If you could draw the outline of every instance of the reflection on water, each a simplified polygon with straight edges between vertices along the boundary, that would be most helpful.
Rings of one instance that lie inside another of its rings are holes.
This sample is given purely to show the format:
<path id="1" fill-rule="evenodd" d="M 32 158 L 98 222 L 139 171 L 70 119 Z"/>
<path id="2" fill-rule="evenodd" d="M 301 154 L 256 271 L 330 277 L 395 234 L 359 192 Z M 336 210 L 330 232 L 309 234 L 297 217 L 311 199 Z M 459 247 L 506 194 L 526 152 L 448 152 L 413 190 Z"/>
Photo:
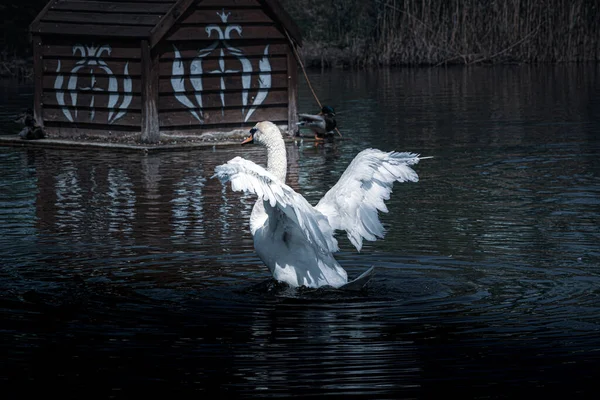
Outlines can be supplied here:
<path id="1" fill-rule="evenodd" d="M 216 392 L 225 397 L 337 396 L 371 398 L 427 398 L 453 394 L 479 398 L 513 398 L 526 389 L 543 396 L 560 388 L 573 397 L 587 397 L 595 387 L 595 370 L 600 360 L 600 229 L 600 134 L 599 67 L 562 67 L 530 67 L 415 69 L 370 73 L 336 72 L 312 75 L 312 83 L 323 92 L 321 101 L 338 109 L 340 129 L 350 140 L 316 147 L 300 141 L 289 145 L 289 184 L 315 203 L 336 180 L 357 152 L 366 147 L 412 151 L 436 157 L 416 166 L 421 182 L 396 186 L 382 220 L 388 232 L 384 241 L 368 242 L 358 254 L 341 234 L 339 260 L 352 277 L 374 264 L 377 272 L 370 289 L 357 293 L 323 289 L 293 289 L 274 283 L 253 250 L 248 221 L 254 197 L 233 192 L 211 177 L 216 166 L 240 154 L 264 165 L 265 155 L 259 148 L 231 148 L 152 155 L 0 148 L 0 243 L 3 374 L 7 391 L 23 395 L 37 386 L 72 397 L 89 396 L 91 387 L 98 397 L 127 398 L 139 393 L 140 388 L 171 395 Z M 301 92 L 301 108 L 312 109 L 311 94 Z M 0 115 L 13 115 L 17 107 L 6 103 Z M 0 126 L 4 134 L 14 128 L 7 122 Z"/>

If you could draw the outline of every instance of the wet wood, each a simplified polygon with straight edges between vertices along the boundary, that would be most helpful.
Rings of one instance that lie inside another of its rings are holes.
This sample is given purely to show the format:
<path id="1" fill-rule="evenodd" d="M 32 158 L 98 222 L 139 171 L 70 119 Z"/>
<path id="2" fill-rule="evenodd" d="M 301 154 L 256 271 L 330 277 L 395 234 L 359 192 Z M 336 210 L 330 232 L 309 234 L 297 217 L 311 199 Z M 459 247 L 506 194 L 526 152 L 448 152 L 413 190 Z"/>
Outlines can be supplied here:
<path id="1" fill-rule="evenodd" d="M 159 63 L 157 55 L 152 53 L 150 42 L 144 40 L 141 44 L 143 72 L 142 75 L 142 104 L 141 141 L 148 143 L 155 143 L 159 141 L 160 137 L 159 125 L 158 98 Z"/>
<path id="2" fill-rule="evenodd" d="M 284 29 L 299 43 L 299 31 L 277 1 L 268 0 L 57 0 L 51 2 L 32 24 L 35 28 L 32 34 L 40 39 L 34 53 L 36 71 L 34 105 L 50 127 L 66 134 L 68 128 L 81 134 L 97 134 L 104 129 L 110 135 L 114 132 L 136 132 L 144 142 L 158 142 L 161 129 L 182 130 L 230 129 L 251 126 L 258 121 L 268 120 L 295 128 L 297 113 L 297 67 L 285 35 Z M 214 30 L 209 38 L 206 29 L 211 24 L 224 30 L 226 25 L 240 25 L 241 32 L 230 29 L 227 44 L 240 52 L 232 52 L 221 45 L 200 59 L 200 51 L 218 41 L 220 36 Z M 92 46 L 110 46 L 96 58 Z M 252 72 L 243 71 L 243 60 L 249 60 Z M 264 71 L 265 64 L 259 64 L 267 56 L 270 71 Z M 74 48 L 75 43 L 82 46 L 84 54 Z M 227 22 L 221 21 L 223 11 L 227 17 Z M 252 105 L 258 97 L 261 104 Z M 120 110 L 123 115 L 114 120 Z M 250 84 L 245 90 L 242 84 Z M 195 68 L 191 75 L 192 62 Z"/>
<path id="3" fill-rule="evenodd" d="M 244 41 L 233 41 L 228 41 L 229 45 L 240 50 L 244 57 L 251 59 L 263 58 L 266 46 L 268 45 L 268 55 L 270 59 L 277 56 L 287 58 L 287 53 L 288 45 L 281 43 L 277 44 L 271 43 L 260 44 Z M 197 58 L 200 50 L 213 43 L 214 39 L 212 42 L 186 42 L 170 43 L 161 50 L 161 61 L 171 61 L 175 59 L 175 47 L 178 51 L 181 59 L 190 60 Z M 220 52 L 216 48 L 212 53 L 207 55 L 202 59 L 220 58 Z M 224 59 L 237 59 L 239 58 L 226 51 L 225 50 Z"/>
<path id="4" fill-rule="evenodd" d="M 288 135 L 293 136 L 298 131 L 297 124 L 298 120 L 297 111 L 297 89 L 298 83 L 297 62 L 292 49 L 288 48 L 287 62 L 288 66 Z"/>
<path id="5" fill-rule="evenodd" d="M 274 26 L 266 26 L 242 25 L 242 36 L 244 40 L 251 40 L 255 39 L 259 40 L 266 39 L 285 39 L 284 34 Z M 208 36 L 204 30 L 206 26 L 193 26 L 195 27 L 185 26 L 177 28 L 173 33 L 166 36 L 166 40 L 171 41 L 182 41 L 191 40 L 196 41 L 204 39 L 213 41 L 216 39 L 208 37 Z M 237 35 L 237 32 L 236 33 L 232 33 L 232 35 Z M 237 38 L 237 36 L 232 37 Z"/>
<path id="6" fill-rule="evenodd" d="M 32 22 L 29 26 L 30 33 L 36 31 L 39 23 L 41 19 L 54 5 L 58 0 L 50 0 Z"/>
<path id="7" fill-rule="evenodd" d="M 53 137 L 70 138 L 74 138 L 84 136 L 107 138 L 121 138 L 127 136 L 131 137 L 139 135 L 139 128 L 135 127 L 118 126 L 98 124 L 94 125 L 80 124 L 76 125 L 70 124 L 66 125 L 54 122 L 51 122 L 44 128 L 48 135 L 52 135 Z"/>
<path id="8" fill-rule="evenodd" d="M 42 20 L 44 22 L 62 22 L 96 24 L 138 25 L 154 27 L 161 20 L 160 15 L 147 15 L 141 14 L 139 15 L 127 13 L 101 13 L 83 12 L 73 13 L 72 11 L 62 10 L 49 10 L 44 16 Z"/>
<path id="9" fill-rule="evenodd" d="M 178 0 L 77 0 L 80 1 L 99 1 L 104 2 L 123 3 L 158 3 L 174 5 Z M 200 1 L 202 0 L 197 0 Z"/>
<path id="10" fill-rule="evenodd" d="M 204 123 L 203 124 L 188 111 L 178 111 L 162 112 L 159 117 L 161 127 L 197 126 L 201 129 L 203 125 L 231 124 L 238 124 L 238 126 L 246 126 L 257 122 L 266 120 L 287 122 L 287 106 L 280 106 L 256 109 L 245 122 L 246 110 L 243 114 L 241 108 L 230 108 L 224 109 L 220 108 L 210 109 L 204 109 L 202 116 Z"/>
<path id="11" fill-rule="evenodd" d="M 83 42 L 79 43 L 71 38 L 53 39 L 47 36 L 42 47 L 42 51 L 44 58 L 59 58 L 62 60 L 72 59 L 81 60 L 82 57 L 79 52 L 74 53 L 73 49 L 75 44 L 90 45 L 93 43 Z M 111 49 L 110 55 L 104 52 L 101 58 L 104 59 L 106 58 L 124 60 L 140 60 L 141 56 L 139 41 L 135 40 L 126 41 L 122 40 L 108 39 L 110 40 L 104 40 L 100 43 L 94 43 L 98 46 L 103 45 L 109 45 Z"/>
<path id="12" fill-rule="evenodd" d="M 111 13 L 157 14 L 162 15 L 168 11 L 172 7 L 173 3 L 168 1 L 158 2 L 138 2 L 134 1 L 130 2 L 112 1 L 88 1 L 65 0 L 56 2 L 50 9 L 56 10 L 79 11 L 85 11 Z"/>
<path id="13" fill-rule="evenodd" d="M 262 0 L 269 8 L 275 14 L 273 19 L 280 21 L 284 29 L 286 29 L 292 38 L 298 45 L 302 46 L 302 38 L 300 30 L 289 15 L 283 8 L 279 2 L 274 0 Z"/>
<path id="14" fill-rule="evenodd" d="M 43 116 L 45 121 L 71 123 L 65 115 L 64 110 L 68 109 L 74 121 L 73 124 L 86 123 L 84 124 L 95 125 L 100 124 L 112 126 L 135 126 L 139 130 L 141 122 L 141 114 L 133 110 L 130 110 L 122 117 L 109 124 L 109 110 L 96 108 L 93 110 L 84 108 L 64 107 L 60 107 L 56 108 L 48 106 L 43 108 Z"/>
<path id="15" fill-rule="evenodd" d="M 174 26 L 177 21 L 188 9 L 194 2 L 196 0 L 179 0 L 176 4 L 171 7 L 167 13 L 163 16 L 158 24 L 152 29 L 149 41 L 151 48 L 152 48 L 158 44 L 169 30 Z"/>
<path id="16" fill-rule="evenodd" d="M 111 95 L 105 92 L 85 92 L 77 91 L 77 108 L 83 108 L 88 107 L 94 97 L 94 107 L 108 109 L 109 100 Z M 42 95 L 42 104 L 45 106 L 62 107 L 57 97 L 58 91 L 44 91 Z M 141 94 L 131 94 L 131 101 L 126 110 L 141 110 Z M 64 107 L 72 106 L 71 97 L 69 91 L 62 91 L 64 94 Z M 118 110 L 123 101 L 124 97 L 120 92 L 118 100 L 112 110 Z"/>
<path id="17" fill-rule="evenodd" d="M 57 74 L 43 74 L 43 86 L 44 90 L 55 91 L 61 90 L 68 91 L 68 86 L 69 80 L 72 75 L 68 73 L 60 74 L 63 79 L 62 85 L 59 85 L 58 76 Z M 76 74 L 77 80 L 75 90 L 79 92 L 83 86 L 83 88 L 90 88 L 90 77 L 89 72 L 85 74 Z M 102 89 L 102 91 L 108 91 L 109 85 L 109 77 L 106 75 L 97 74 L 94 76 L 95 82 L 94 87 L 97 88 Z M 141 93 L 141 77 L 131 77 L 132 93 Z M 118 83 L 120 89 L 123 87 L 123 83 L 121 79 Z"/>
<path id="18" fill-rule="evenodd" d="M 286 106 L 288 99 L 288 95 L 287 90 L 281 90 L 260 91 L 267 94 L 261 105 L 275 105 Z M 161 112 L 173 110 L 188 110 L 188 108 L 184 105 L 172 94 L 159 96 L 159 108 Z M 222 108 L 221 93 L 214 92 L 208 94 L 202 93 L 201 98 L 203 108 Z M 244 106 L 243 101 L 244 95 L 242 91 L 224 93 L 223 97 L 225 105 L 229 107 L 239 107 L 240 109 Z M 253 91 L 248 93 L 247 102 L 245 108 L 250 108 L 259 91 Z M 192 110 L 199 111 L 198 101 L 195 95 L 190 95 L 189 98 L 195 106 Z"/>
<path id="19" fill-rule="evenodd" d="M 206 58 L 197 59 L 202 61 L 201 65 L 202 69 L 202 74 L 194 74 L 194 76 L 219 76 L 224 74 L 221 71 L 220 58 Z M 271 69 L 271 73 L 285 73 L 287 70 L 287 58 L 280 56 L 268 57 Z M 241 73 L 243 72 L 240 60 L 236 57 L 223 57 L 223 69 L 226 71 L 235 71 Z M 182 75 L 173 75 L 173 64 L 174 60 L 170 61 L 164 61 L 160 63 L 160 73 L 161 77 L 181 76 Z M 249 59 L 253 72 L 259 72 L 259 62 L 263 57 L 254 57 Z M 192 60 L 183 60 L 184 72 L 184 76 L 190 76 L 191 64 Z"/>
<path id="20" fill-rule="evenodd" d="M 225 74 L 221 75 L 213 74 L 203 77 L 202 82 L 203 91 L 222 91 L 221 78 L 222 76 L 225 90 L 240 90 L 243 88 L 242 81 L 242 74 L 238 73 L 234 74 Z M 159 82 L 159 93 L 173 93 L 172 79 L 183 79 L 186 93 L 192 93 L 196 91 L 187 77 L 175 78 L 160 77 Z M 271 89 L 288 89 L 287 73 L 275 73 L 271 75 Z M 251 77 L 251 82 L 250 89 L 256 90 L 260 88 L 258 80 L 259 72 L 246 75 Z"/>
<path id="21" fill-rule="evenodd" d="M 269 16 L 261 9 L 234 9 L 225 11 L 229 13 L 228 20 L 228 24 L 259 23 L 273 23 L 273 19 Z M 204 9 L 196 9 L 180 21 L 180 25 L 196 25 L 221 23 L 221 19 L 217 13 L 222 13 L 221 9 L 218 10 L 202 8 Z"/>
<path id="22" fill-rule="evenodd" d="M 80 37 L 82 32 L 84 32 L 88 35 L 102 37 L 121 37 L 144 38 L 148 36 L 150 31 L 149 27 L 139 26 L 98 25 L 90 24 L 82 24 L 76 23 L 72 24 L 66 23 L 40 22 L 36 31 L 34 32 L 42 32 L 45 34 L 57 34 L 69 36 L 76 36 Z M 97 42 L 98 38 L 95 39 Z"/>
<path id="23" fill-rule="evenodd" d="M 110 58 L 101 57 L 99 58 L 107 64 L 102 67 L 110 69 L 113 75 L 121 80 L 125 77 L 141 77 L 141 64 L 139 60 L 131 61 L 115 61 Z M 73 60 L 55 59 L 44 59 L 42 62 L 42 70 L 44 74 L 58 75 L 59 74 L 71 76 L 71 70 L 77 66 L 80 66 L 76 63 L 82 59 L 81 58 Z M 85 76 L 89 76 L 91 70 L 95 76 L 108 74 L 99 64 L 95 65 L 88 65 L 78 70 L 77 75 Z"/>
<path id="24" fill-rule="evenodd" d="M 197 3 L 198 8 L 207 8 L 211 7 L 226 8 L 249 7 L 261 7 L 261 4 L 256 0 L 202 0 Z"/>
<path id="25" fill-rule="evenodd" d="M 42 101 L 43 83 L 43 71 L 42 40 L 39 35 L 32 35 L 34 70 L 34 88 L 33 111 L 35 120 L 40 126 L 44 126 L 44 122 L 43 118 L 42 109 L 43 99 Z"/>

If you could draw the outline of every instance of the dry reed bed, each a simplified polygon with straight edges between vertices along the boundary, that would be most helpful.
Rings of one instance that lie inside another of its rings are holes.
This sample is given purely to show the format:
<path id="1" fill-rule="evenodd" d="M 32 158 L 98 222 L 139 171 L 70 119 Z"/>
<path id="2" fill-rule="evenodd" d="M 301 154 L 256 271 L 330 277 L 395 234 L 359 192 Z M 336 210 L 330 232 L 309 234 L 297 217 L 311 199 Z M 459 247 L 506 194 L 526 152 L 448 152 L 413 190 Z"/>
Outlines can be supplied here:
<path id="1" fill-rule="evenodd" d="M 596 0 L 375 0 L 368 1 L 359 0 L 281 0 L 304 31 L 305 45 L 301 53 L 308 65 L 332 66 L 337 65 L 367 66 L 372 65 L 436 65 L 450 63 L 462 64 L 512 62 L 579 62 L 600 60 L 600 3 Z"/>

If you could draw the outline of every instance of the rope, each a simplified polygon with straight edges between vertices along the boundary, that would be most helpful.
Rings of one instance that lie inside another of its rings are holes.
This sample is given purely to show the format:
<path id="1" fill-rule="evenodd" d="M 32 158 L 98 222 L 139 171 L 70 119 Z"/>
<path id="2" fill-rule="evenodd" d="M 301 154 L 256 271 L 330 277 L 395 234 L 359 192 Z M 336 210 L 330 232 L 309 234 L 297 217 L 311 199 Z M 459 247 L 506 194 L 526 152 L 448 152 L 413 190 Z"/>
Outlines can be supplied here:
<path id="1" fill-rule="evenodd" d="M 303 64 L 294 44 L 287 30 L 285 28 L 283 29 L 292 48 L 297 61 L 300 65 L 306 80 L 311 91 L 320 109 L 322 108 L 322 105 L 317 96 L 311 84 L 305 69 L 304 64 Z M 337 127 L 336 126 L 335 131 L 340 135 L 338 136 L 343 137 L 341 133 Z"/>

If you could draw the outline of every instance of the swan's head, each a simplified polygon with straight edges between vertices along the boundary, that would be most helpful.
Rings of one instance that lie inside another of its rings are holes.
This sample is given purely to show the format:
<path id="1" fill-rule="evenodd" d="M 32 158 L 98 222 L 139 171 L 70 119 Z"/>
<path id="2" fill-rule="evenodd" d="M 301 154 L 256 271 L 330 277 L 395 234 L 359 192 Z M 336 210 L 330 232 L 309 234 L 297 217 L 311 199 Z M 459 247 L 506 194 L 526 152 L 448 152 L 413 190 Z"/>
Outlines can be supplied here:
<path id="1" fill-rule="evenodd" d="M 250 144 L 257 144 L 265 146 L 269 147 L 269 145 L 279 141 L 283 141 L 282 137 L 281 132 L 277 126 L 271 122 L 267 121 L 263 121 L 256 124 L 250 131 L 250 136 L 243 141 L 241 145 Z"/>

